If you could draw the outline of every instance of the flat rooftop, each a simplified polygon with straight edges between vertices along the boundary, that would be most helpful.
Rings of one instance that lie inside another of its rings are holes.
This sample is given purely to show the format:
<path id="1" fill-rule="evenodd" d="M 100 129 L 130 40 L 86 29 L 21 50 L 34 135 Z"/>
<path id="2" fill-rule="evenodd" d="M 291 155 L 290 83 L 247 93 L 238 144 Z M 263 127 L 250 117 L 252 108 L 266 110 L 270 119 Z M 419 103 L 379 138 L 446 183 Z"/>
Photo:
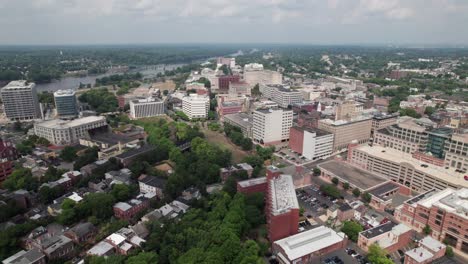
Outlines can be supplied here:
<path id="1" fill-rule="evenodd" d="M 269 182 L 270 186 L 272 203 L 271 202 L 272 208 L 272 215 L 279 215 L 284 213 L 292 209 L 299 209 L 299 206 L 292 177 L 291 175 L 282 174 L 277 177 L 273 179 Z"/>
<path id="2" fill-rule="evenodd" d="M 359 116 L 350 120 L 339 120 L 323 119 L 319 120 L 319 122 L 320 122 L 331 125 L 336 126 L 346 125 L 349 124 L 361 122 L 370 120 L 373 118 L 370 116 Z"/>
<path id="3" fill-rule="evenodd" d="M 66 128 L 70 128 L 86 124 L 99 121 L 104 121 L 106 120 L 104 116 L 89 116 L 81 118 L 80 118 L 68 121 L 57 119 L 50 120 L 37 123 L 35 125 L 42 127 L 51 128 L 60 128 L 64 129 Z"/>
<path id="4" fill-rule="evenodd" d="M 416 170 L 427 174 L 434 178 L 444 181 L 448 183 L 462 187 L 468 187 L 468 181 L 463 178 L 467 174 L 458 172 L 453 168 L 438 167 L 438 166 L 426 163 L 422 161 L 413 158 L 411 154 L 402 152 L 391 148 L 387 148 L 377 145 L 372 146 L 364 145 L 360 145 L 357 149 L 369 155 L 383 160 L 390 161 L 394 163 L 404 163 L 412 165 Z"/>
<path id="5" fill-rule="evenodd" d="M 224 115 L 224 118 L 232 121 L 233 122 L 240 124 L 243 126 L 247 127 L 252 126 L 253 119 L 252 115 L 251 115 L 244 113 L 238 113 L 234 114 L 230 114 Z"/>
<path id="6" fill-rule="evenodd" d="M 12 81 L 7 84 L 7 85 L 2 88 L 2 90 L 5 89 L 9 89 L 13 90 L 18 89 L 30 89 L 34 87 L 35 85 L 36 84 L 32 82 L 28 82 L 25 80 L 15 80 L 17 81 Z"/>
<path id="7" fill-rule="evenodd" d="M 70 89 L 66 89 L 68 90 L 56 90 L 58 91 L 54 92 L 54 96 L 56 97 L 67 96 L 73 96 L 75 95 L 75 91 Z"/>
<path id="8" fill-rule="evenodd" d="M 344 233 L 338 233 L 331 229 L 327 227 L 323 226 L 319 226 L 319 227 L 276 241 L 274 243 L 282 248 L 287 256 L 288 259 L 292 261 L 306 255 L 319 251 L 324 248 L 334 245 L 343 241 L 345 236 Z"/>
<path id="9" fill-rule="evenodd" d="M 436 201 L 435 206 L 439 207 L 454 214 L 456 214 L 466 219 L 468 219 L 468 188 L 465 188 L 458 190 L 442 198 L 437 202 Z"/>
<path id="10" fill-rule="evenodd" d="M 247 187 L 258 185 L 267 182 L 266 177 L 263 177 L 259 178 L 255 178 L 247 180 L 241 181 L 238 182 L 239 186 L 244 187 L 244 188 Z"/>
<path id="11" fill-rule="evenodd" d="M 384 201 L 387 201 L 391 199 L 391 197 L 387 194 L 389 193 L 399 189 L 399 185 L 391 181 L 389 181 L 385 183 L 369 190 L 369 193 L 374 196 Z"/>
<path id="12" fill-rule="evenodd" d="M 316 128 L 302 127 L 297 126 L 293 126 L 293 128 L 298 130 L 305 131 L 312 133 L 316 133 L 316 136 L 323 136 L 332 134 L 333 133 L 320 129 Z"/>
<path id="13" fill-rule="evenodd" d="M 424 248 L 420 247 L 418 247 L 406 252 L 405 255 L 415 260 L 419 263 L 421 263 L 428 260 L 433 257 L 433 254 Z"/>
<path id="14" fill-rule="evenodd" d="M 326 162 L 318 165 L 318 167 L 327 171 L 339 178 L 343 181 L 347 182 L 362 189 L 362 190 L 366 190 L 380 184 L 384 183 L 388 180 L 374 174 L 365 170 L 358 168 L 347 163 L 333 160 Z"/>
<path id="15" fill-rule="evenodd" d="M 398 225 L 397 224 L 393 222 L 388 222 L 383 224 L 367 230 L 361 232 L 360 235 L 362 235 L 368 239 L 371 238 L 376 237 L 385 233 L 389 232 L 394 228 Z"/>

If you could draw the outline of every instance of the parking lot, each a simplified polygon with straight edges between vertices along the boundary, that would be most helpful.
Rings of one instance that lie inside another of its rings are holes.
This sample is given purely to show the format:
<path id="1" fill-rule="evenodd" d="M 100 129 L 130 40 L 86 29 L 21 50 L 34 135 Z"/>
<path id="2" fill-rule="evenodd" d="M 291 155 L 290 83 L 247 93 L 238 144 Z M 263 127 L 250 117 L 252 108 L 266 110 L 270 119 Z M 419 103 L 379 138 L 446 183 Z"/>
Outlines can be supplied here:
<path id="1" fill-rule="evenodd" d="M 322 195 L 320 191 L 318 186 L 314 185 L 302 188 L 296 190 L 297 195 L 300 206 L 305 210 L 304 216 L 305 214 L 308 218 L 312 217 L 315 221 L 320 216 L 326 213 L 326 209 L 327 209 L 335 203 L 332 200 Z"/>
<path id="2" fill-rule="evenodd" d="M 364 255 L 362 251 L 357 249 L 358 248 L 354 246 L 350 246 L 346 249 L 343 249 L 335 251 L 329 254 L 325 255 L 321 257 L 321 263 L 328 264 L 341 264 L 356 263 L 360 263 L 364 264 L 368 263 L 366 259 L 363 257 Z"/>

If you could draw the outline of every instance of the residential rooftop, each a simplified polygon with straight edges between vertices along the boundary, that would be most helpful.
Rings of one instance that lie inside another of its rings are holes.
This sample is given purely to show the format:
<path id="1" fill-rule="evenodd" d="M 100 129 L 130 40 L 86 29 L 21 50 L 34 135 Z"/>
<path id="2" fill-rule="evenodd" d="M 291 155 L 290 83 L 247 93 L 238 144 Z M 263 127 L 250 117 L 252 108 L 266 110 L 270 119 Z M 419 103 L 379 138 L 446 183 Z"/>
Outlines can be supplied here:
<path id="1" fill-rule="evenodd" d="M 407 251 L 405 254 L 419 263 L 421 263 L 430 259 L 433 257 L 433 254 L 426 249 L 421 247 L 420 247 Z"/>
<path id="2" fill-rule="evenodd" d="M 367 230 L 361 232 L 360 235 L 362 235 L 368 239 L 379 236 L 390 231 L 397 226 L 397 224 L 393 222 L 388 222 L 383 224 Z"/>
<path id="3" fill-rule="evenodd" d="M 277 215 L 282 214 L 292 209 L 299 209 L 299 205 L 297 199 L 294 186 L 293 180 L 291 175 L 282 174 L 277 177 L 274 177 L 269 183 L 272 196 L 271 195 L 272 214 Z"/>
<path id="4" fill-rule="evenodd" d="M 425 237 L 419 241 L 420 246 L 422 246 L 434 252 L 436 252 L 446 247 L 446 245 L 435 239 L 430 236 L 427 236 Z"/>
<path id="5" fill-rule="evenodd" d="M 46 256 L 36 248 L 26 251 L 22 250 L 13 255 L 8 258 L 3 260 L 2 263 L 5 264 L 21 264 L 40 263 L 37 261 Z"/>

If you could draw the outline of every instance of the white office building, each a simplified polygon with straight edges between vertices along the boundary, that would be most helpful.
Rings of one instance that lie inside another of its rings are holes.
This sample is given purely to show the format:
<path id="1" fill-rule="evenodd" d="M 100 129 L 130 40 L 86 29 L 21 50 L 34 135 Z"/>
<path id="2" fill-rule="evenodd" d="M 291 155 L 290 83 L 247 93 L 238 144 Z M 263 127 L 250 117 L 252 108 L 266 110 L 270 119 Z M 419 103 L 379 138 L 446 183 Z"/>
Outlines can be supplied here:
<path id="1" fill-rule="evenodd" d="M 260 109 L 253 112 L 253 129 L 252 127 L 253 140 L 262 144 L 268 145 L 277 143 L 289 139 L 290 129 L 292 127 L 293 119 L 293 114 L 292 110 L 276 109 Z"/>
<path id="2" fill-rule="evenodd" d="M 54 98 L 57 114 L 60 117 L 73 117 L 78 116 L 78 110 L 75 91 L 71 90 L 59 90 L 55 92 L 54 93 Z"/>
<path id="3" fill-rule="evenodd" d="M 182 98 L 182 109 L 185 114 L 190 118 L 188 119 L 203 118 L 207 118 L 210 106 L 210 100 L 208 96 L 203 96 L 195 94 L 191 94 L 188 96 L 186 96 Z"/>
<path id="4" fill-rule="evenodd" d="M 333 150 L 333 145 L 334 135 L 326 131 L 318 129 L 304 129 L 303 148 L 303 156 L 310 160 L 315 160 L 321 158 L 327 158 L 332 154 Z"/>
<path id="5" fill-rule="evenodd" d="M 262 94 L 262 96 L 268 98 L 277 103 L 279 107 L 286 108 L 290 105 L 296 104 L 298 103 L 302 103 L 303 99 L 303 95 L 301 91 L 298 90 L 288 89 L 281 85 L 260 85 L 260 91 Z"/>
<path id="6" fill-rule="evenodd" d="M 106 118 L 102 116 L 89 116 L 68 121 L 55 119 L 41 122 L 34 124 L 34 134 L 40 137 L 46 138 L 48 140 L 53 144 L 60 145 L 65 145 L 74 143 L 78 143 L 80 138 L 89 138 L 88 130 L 102 127 L 107 126 Z"/>
<path id="7" fill-rule="evenodd" d="M 282 75 L 281 73 L 276 71 L 266 70 L 263 69 L 263 65 L 259 66 L 260 65 L 248 65 L 250 64 L 246 65 L 245 64 L 243 76 L 244 81 L 248 83 L 251 87 L 255 86 L 257 84 L 263 85 L 270 84 L 281 84 L 282 82 Z"/>
<path id="8" fill-rule="evenodd" d="M 40 109 L 38 101 L 37 92 L 34 83 L 28 82 L 24 80 L 20 80 L 18 81 L 12 81 L 1 89 L 1 96 L 4 106 L 6 117 L 12 120 L 16 121 L 31 120 L 36 119 L 41 117 Z"/>
<path id="9" fill-rule="evenodd" d="M 150 98 L 142 99 L 137 99 L 130 101 L 129 105 L 130 107 L 130 115 L 132 119 L 136 119 L 140 118 L 157 116 L 164 115 L 165 111 L 165 107 L 164 102 L 156 98 L 148 97 Z"/>

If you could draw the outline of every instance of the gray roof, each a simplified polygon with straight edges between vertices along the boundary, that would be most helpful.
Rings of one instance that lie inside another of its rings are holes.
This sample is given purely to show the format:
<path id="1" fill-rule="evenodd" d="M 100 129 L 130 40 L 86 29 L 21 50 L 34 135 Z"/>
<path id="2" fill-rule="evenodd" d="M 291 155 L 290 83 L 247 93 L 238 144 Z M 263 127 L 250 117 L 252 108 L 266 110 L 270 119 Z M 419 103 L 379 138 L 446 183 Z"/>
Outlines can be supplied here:
<path id="1" fill-rule="evenodd" d="M 45 257 L 46 256 L 37 249 L 32 249 L 28 251 L 21 250 L 12 256 L 2 261 L 3 264 L 28 264 L 35 263 L 40 259 Z"/>
<path id="2" fill-rule="evenodd" d="M 80 237 L 84 236 L 89 233 L 93 231 L 95 227 L 94 226 L 93 224 L 89 222 L 84 222 L 86 223 L 80 223 L 73 227 L 74 228 L 69 229 L 78 236 Z"/>

